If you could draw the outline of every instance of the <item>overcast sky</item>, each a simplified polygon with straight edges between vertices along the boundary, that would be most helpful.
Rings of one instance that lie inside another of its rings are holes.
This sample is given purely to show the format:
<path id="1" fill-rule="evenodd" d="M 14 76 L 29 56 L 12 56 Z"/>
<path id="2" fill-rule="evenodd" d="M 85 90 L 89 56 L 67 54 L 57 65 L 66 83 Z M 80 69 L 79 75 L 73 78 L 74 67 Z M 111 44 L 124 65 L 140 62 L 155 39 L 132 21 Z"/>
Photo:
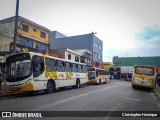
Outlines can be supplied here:
<path id="1" fill-rule="evenodd" d="M 68 36 L 71 36 L 85 34 L 93 32 L 98 33 L 95 35 L 103 41 L 103 61 L 112 61 L 113 56 L 125 57 L 148 56 L 160 56 L 160 0 L 20 0 L 19 15 L 39 24 L 53 31 L 56 30 Z M 9 17 L 14 16 L 15 12 L 16 0 L 1 0 L 0 9 L 0 20 Z"/>

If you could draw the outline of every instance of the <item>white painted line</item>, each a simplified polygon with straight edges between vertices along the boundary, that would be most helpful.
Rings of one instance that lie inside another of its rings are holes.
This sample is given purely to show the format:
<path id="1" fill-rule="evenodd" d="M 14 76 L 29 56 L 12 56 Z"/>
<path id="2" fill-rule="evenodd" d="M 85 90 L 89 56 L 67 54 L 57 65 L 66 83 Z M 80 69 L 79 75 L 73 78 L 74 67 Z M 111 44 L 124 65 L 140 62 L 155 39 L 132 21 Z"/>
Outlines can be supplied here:
<path id="1" fill-rule="evenodd" d="M 51 103 L 53 104 L 48 104 L 38 107 L 31 109 L 30 110 L 30 111 L 41 110 L 53 107 L 54 106 L 65 103 L 66 102 L 77 99 L 81 97 L 87 96 L 91 94 L 103 91 L 107 89 L 114 88 L 112 87 L 118 86 L 123 84 L 125 83 L 120 83 L 122 84 L 118 84 L 104 88 L 100 89 L 95 91 L 89 92 L 82 94 L 71 97 L 61 100 L 60 100 L 56 102 Z"/>
<path id="2" fill-rule="evenodd" d="M 129 98 L 125 98 L 126 100 L 130 100 L 140 102 L 141 102 L 143 101 L 139 99 Z"/>

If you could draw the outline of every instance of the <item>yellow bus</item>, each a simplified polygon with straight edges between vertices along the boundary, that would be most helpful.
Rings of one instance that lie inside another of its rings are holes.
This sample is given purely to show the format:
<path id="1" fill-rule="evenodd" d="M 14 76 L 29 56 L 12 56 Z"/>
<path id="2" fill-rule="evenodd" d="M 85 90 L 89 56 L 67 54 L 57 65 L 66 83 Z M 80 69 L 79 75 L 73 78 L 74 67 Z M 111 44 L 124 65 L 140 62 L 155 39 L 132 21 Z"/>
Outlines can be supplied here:
<path id="1" fill-rule="evenodd" d="M 108 80 L 109 82 L 109 71 L 108 71 L 104 69 L 92 67 L 90 68 L 88 68 L 88 80 L 89 78 L 88 83 L 91 83 L 100 84 L 105 83 L 106 84 Z"/>
<path id="2" fill-rule="evenodd" d="M 155 88 L 156 84 L 156 78 L 157 74 L 156 71 L 156 67 L 152 66 L 138 66 L 138 65 L 134 67 L 134 73 L 133 71 L 132 81 L 131 83 L 133 88 L 135 88 L 135 86 L 145 87 L 151 89 Z"/>
<path id="3" fill-rule="evenodd" d="M 10 56 L 6 58 L 6 78 L 4 83 L 6 92 L 22 92 L 31 93 L 35 91 L 45 90 L 47 94 L 48 93 L 51 93 L 57 89 L 63 87 L 71 86 L 79 88 L 82 84 L 84 84 L 88 82 L 87 71 L 86 64 L 74 62 L 63 59 L 50 56 L 44 55 L 37 53 L 30 52 L 28 53 L 18 53 Z"/>

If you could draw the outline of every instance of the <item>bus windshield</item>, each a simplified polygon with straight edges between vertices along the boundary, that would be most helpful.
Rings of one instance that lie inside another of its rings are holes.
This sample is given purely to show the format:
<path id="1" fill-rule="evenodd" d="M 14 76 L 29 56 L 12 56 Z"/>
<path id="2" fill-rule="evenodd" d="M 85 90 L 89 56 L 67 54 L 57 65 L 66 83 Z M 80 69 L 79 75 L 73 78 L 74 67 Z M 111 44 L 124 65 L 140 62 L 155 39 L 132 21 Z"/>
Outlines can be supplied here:
<path id="1" fill-rule="evenodd" d="M 154 68 L 150 67 L 138 66 L 136 67 L 135 68 L 135 73 L 139 74 L 148 75 L 152 76 L 154 73 Z"/>
<path id="2" fill-rule="evenodd" d="M 16 54 L 11 56 L 6 59 L 6 65 L 7 69 L 6 74 L 6 81 L 9 82 L 14 82 L 26 79 L 28 77 L 32 74 L 31 64 L 30 55 L 27 53 L 24 53 L 20 54 Z"/>
<path id="3" fill-rule="evenodd" d="M 95 71 L 88 71 L 88 78 L 91 79 L 95 79 Z"/>

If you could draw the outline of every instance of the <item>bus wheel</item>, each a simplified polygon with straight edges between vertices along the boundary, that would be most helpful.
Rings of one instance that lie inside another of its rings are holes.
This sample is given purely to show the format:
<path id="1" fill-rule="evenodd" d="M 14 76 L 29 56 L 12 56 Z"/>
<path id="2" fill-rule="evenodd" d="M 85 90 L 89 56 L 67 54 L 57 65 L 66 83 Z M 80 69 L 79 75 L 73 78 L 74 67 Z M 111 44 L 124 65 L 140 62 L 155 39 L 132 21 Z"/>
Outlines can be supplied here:
<path id="1" fill-rule="evenodd" d="M 80 86 L 80 80 L 78 79 L 77 78 L 75 88 L 79 88 Z"/>
<path id="2" fill-rule="evenodd" d="M 51 93 L 55 90 L 55 86 L 52 81 L 48 81 L 47 86 L 46 93 Z"/>

